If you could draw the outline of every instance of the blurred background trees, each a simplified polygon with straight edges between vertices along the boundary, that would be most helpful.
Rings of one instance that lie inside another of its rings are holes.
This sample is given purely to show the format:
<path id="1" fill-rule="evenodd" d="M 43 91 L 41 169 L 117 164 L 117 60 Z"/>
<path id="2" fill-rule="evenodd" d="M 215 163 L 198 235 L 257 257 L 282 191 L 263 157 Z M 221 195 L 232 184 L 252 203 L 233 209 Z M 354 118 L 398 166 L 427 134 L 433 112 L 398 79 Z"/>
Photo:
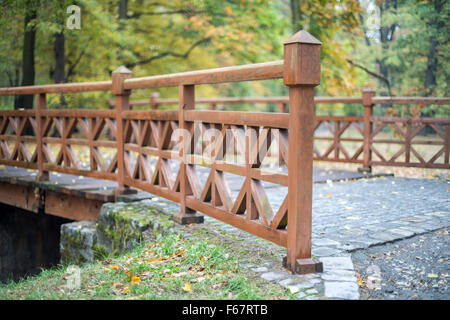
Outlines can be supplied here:
<path id="1" fill-rule="evenodd" d="M 112 71 L 122 64 L 128 67 L 135 77 L 282 59 L 283 42 L 299 29 L 305 29 L 322 41 L 322 81 L 316 92 L 321 95 L 358 95 L 361 86 L 370 85 L 383 95 L 449 96 L 449 71 L 447 67 L 449 51 L 449 1 L 391 0 L 226 0 L 222 1 L 204 0 L 70 0 L 2 0 L 0 4 L 0 87 L 110 79 Z M 260 82 L 198 87 L 198 96 L 263 96 L 284 95 L 288 93 L 280 81 Z M 107 93 L 91 93 L 80 95 L 51 96 L 49 104 L 54 107 L 107 107 L 106 100 L 111 96 Z M 81 8 L 81 29 L 68 29 L 66 23 L 69 15 L 66 8 L 75 4 Z M 25 97 L 1 98 L 0 105 L 7 108 L 32 107 L 32 99 Z M 160 90 L 161 97 L 177 96 L 176 87 Z M 150 92 L 143 90 L 133 93 L 133 98 L 147 98 Z M 342 106 L 343 113 L 353 113 Z"/>

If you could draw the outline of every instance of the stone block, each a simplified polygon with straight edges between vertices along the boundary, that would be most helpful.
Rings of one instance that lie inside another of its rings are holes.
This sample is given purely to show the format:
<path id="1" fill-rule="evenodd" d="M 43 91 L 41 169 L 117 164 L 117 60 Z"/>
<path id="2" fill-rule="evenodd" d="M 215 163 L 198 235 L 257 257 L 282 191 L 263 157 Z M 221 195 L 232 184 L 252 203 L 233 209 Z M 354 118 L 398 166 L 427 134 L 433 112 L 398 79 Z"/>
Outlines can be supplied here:
<path id="1" fill-rule="evenodd" d="M 107 254 L 105 251 L 98 247 L 97 242 L 96 225 L 96 221 L 83 221 L 79 222 L 74 222 L 61 225 L 60 248 L 61 263 L 66 264 L 81 264 L 85 262 L 90 262 L 96 259 L 101 259 L 103 255 Z"/>
<path id="2" fill-rule="evenodd" d="M 147 200 L 130 203 L 119 202 L 113 203 L 105 203 L 102 207 L 100 211 L 97 223 L 97 229 L 98 245 L 105 248 L 106 251 L 112 254 L 116 254 L 122 252 L 133 249 L 135 244 L 141 242 L 145 233 L 149 236 L 155 237 L 159 235 L 168 232 L 173 225 L 173 222 L 170 215 L 166 213 L 152 201 Z"/>
<path id="3" fill-rule="evenodd" d="M 326 298 L 340 299 L 353 300 L 359 300 L 360 296 L 359 293 L 359 289 L 357 284 L 353 282 L 337 282 L 325 281 L 325 294 Z"/>

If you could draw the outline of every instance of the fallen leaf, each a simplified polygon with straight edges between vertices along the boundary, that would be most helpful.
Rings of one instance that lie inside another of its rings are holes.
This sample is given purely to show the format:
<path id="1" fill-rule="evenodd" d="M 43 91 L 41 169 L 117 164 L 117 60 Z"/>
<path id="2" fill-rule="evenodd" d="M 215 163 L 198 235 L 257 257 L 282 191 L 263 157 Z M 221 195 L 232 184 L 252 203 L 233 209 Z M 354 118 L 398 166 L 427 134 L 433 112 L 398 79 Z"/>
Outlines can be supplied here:
<path id="1" fill-rule="evenodd" d="M 191 292 L 192 290 L 192 288 L 190 284 L 188 283 L 186 283 L 182 288 L 183 291 L 187 292 Z"/>
<path id="2" fill-rule="evenodd" d="M 131 284 L 141 283 L 139 282 L 141 281 L 140 277 L 136 276 L 132 276 L 131 279 Z"/>
<path id="3" fill-rule="evenodd" d="M 300 291 L 298 287 L 293 286 L 289 286 L 288 288 L 291 294 L 295 294 L 299 292 Z"/>
<path id="4" fill-rule="evenodd" d="M 362 286 L 364 277 L 362 276 L 361 276 L 358 281 L 357 284 L 360 286 Z"/>
<path id="5" fill-rule="evenodd" d="M 426 276 L 429 278 L 438 278 L 438 274 L 430 273 Z"/>

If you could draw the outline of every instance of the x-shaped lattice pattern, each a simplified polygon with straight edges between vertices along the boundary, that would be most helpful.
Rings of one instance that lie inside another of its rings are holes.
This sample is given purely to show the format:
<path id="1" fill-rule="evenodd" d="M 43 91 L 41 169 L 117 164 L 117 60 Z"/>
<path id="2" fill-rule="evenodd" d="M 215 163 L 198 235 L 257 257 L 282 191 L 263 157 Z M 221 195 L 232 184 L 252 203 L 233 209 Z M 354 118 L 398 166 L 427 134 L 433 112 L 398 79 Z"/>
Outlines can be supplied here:
<path id="1" fill-rule="evenodd" d="M 314 160 L 327 160 L 329 161 L 344 160 L 352 162 L 363 162 L 359 158 L 363 151 L 363 136 L 364 134 L 363 129 L 360 125 L 359 122 L 363 121 L 363 118 L 352 120 L 335 120 L 337 117 L 316 117 L 314 128 L 316 134 L 319 128 L 328 131 L 332 137 L 316 136 L 313 138 L 317 141 L 329 141 L 333 142 L 322 152 L 315 144 L 314 149 Z M 354 143 L 359 144 L 353 153 L 345 147 L 342 143 Z M 354 128 L 360 137 L 342 137 L 345 133 L 350 131 Z"/>

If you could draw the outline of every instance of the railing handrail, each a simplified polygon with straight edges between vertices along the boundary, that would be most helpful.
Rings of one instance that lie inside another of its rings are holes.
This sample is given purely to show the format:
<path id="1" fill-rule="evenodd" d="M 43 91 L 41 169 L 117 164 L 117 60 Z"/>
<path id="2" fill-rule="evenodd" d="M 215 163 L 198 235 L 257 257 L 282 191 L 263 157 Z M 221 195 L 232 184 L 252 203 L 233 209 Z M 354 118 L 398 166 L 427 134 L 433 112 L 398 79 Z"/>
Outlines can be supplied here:
<path id="1" fill-rule="evenodd" d="M 128 79 L 124 80 L 124 89 L 137 89 L 146 88 L 169 87 L 190 84 L 211 84 L 229 82 L 250 81 L 283 78 L 283 60 L 277 60 L 277 61 L 209 69 L 198 70 L 194 71 L 153 76 Z M 0 95 L 4 96 L 13 95 L 24 95 L 50 93 L 61 93 L 91 91 L 111 91 L 112 81 L 94 81 L 92 82 L 85 82 L 28 86 L 0 88 Z"/>
<path id="2" fill-rule="evenodd" d="M 100 91 L 110 91 L 111 89 L 112 81 L 97 81 L 93 82 L 88 82 L 70 83 L 58 84 L 38 85 L 30 86 L 14 87 L 0 88 L 0 96 L 21 95 L 26 95 L 52 93 L 64 93 L 77 92 Z"/>
<path id="3" fill-rule="evenodd" d="M 211 84 L 247 81 L 254 81 L 259 80 L 283 78 L 283 60 L 269 62 L 219 68 L 200 70 L 195 71 L 161 75 L 128 79 L 124 80 L 124 89 L 140 89 L 147 88 L 170 87 L 182 85 L 188 85 Z"/>

